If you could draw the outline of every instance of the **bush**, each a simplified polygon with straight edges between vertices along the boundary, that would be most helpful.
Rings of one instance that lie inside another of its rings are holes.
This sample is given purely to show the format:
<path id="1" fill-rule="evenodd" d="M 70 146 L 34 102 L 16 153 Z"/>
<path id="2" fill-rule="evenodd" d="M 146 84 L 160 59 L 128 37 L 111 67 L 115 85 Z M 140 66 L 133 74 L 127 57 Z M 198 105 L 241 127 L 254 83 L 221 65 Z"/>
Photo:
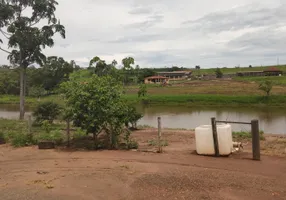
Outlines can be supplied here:
<path id="1" fill-rule="evenodd" d="M 130 140 L 127 144 L 127 148 L 130 149 L 138 149 L 139 145 L 137 141 L 133 140 Z"/>
<path id="2" fill-rule="evenodd" d="M 80 129 L 77 129 L 73 134 L 73 139 L 78 139 L 86 137 L 86 132 Z"/>
<path id="3" fill-rule="evenodd" d="M 7 132 L 1 132 L 0 134 L 0 138 L 2 137 L 5 143 L 11 143 L 12 146 L 16 147 L 20 147 L 29 146 L 35 144 L 36 141 L 29 135 L 27 133 L 23 132 L 9 131 L 5 131 Z"/>
<path id="4" fill-rule="evenodd" d="M 36 123 L 42 124 L 42 122 L 46 120 L 50 123 L 54 123 L 52 122 L 61 114 L 62 108 L 59 104 L 52 102 L 42 102 L 44 103 L 40 103 L 36 108 L 33 114 L 33 116 L 35 116 L 36 120 L 35 118 Z"/>
<path id="5" fill-rule="evenodd" d="M 35 144 L 36 141 L 31 138 L 30 135 L 23 133 L 16 133 L 16 135 L 15 133 L 11 139 L 11 142 L 12 146 L 16 147 L 20 147 L 29 146 Z"/>
<path id="6" fill-rule="evenodd" d="M 63 142 L 64 138 L 61 130 L 51 130 L 53 131 L 38 134 L 37 138 L 36 136 L 37 141 L 47 141 L 54 142 L 56 144 L 61 144 Z"/>
<path id="7" fill-rule="evenodd" d="M 267 80 L 262 82 L 261 82 L 259 86 L 259 90 L 264 91 L 266 94 L 266 96 L 270 96 L 270 92 L 271 92 L 273 86 L 273 82 L 271 80 Z"/>

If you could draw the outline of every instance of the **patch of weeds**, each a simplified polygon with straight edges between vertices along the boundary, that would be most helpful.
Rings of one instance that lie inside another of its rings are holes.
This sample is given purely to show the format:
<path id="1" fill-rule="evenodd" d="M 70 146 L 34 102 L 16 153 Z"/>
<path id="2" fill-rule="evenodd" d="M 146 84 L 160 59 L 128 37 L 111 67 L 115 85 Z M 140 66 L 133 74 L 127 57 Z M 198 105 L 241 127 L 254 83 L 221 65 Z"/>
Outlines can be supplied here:
<path id="1" fill-rule="evenodd" d="M 55 143 L 56 144 L 61 144 L 63 141 L 64 140 L 63 135 L 61 130 L 53 130 L 49 132 L 43 132 L 38 134 L 36 138 L 37 138 L 37 141 L 50 141 Z"/>
<path id="2" fill-rule="evenodd" d="M 29 134 L 24 131 L 26 130 L 21 130 L 17 131 L 13 130 L 2 130 L 0 134 L 0 140 L 3 140 L 3 143 L 11 143 L 12 146 L 17 147 L 21 147 L 33 145 L 35 144 L 35 140 Z"/>
<path id="3" fill-rule="evenodd" d="M 73 134 L 73 139 L 78 139 L 86 137 L 86 132 L 80 129 L 77 129 Z"/>
<path id="4" fill-rule="evenodd" d="M 241 132 L 233 132 L 232 134 L 234 139 L 241 139 L 239 140 L 244 139 L 252 139 L 252 135 L 251 132 L 239 131 Z M 260 140 L 265 140 L 264 133 L 263 131 L 260 131 Z"/>
<path id="5" fill-rule="evenodd" d="M 149 147 L 150 146 L 158 146 L 158 140 L 154 139 L 150 140 L 148 142 Z M 167 140 L 161 140 L 160 142 L 161 146 L 164 146 L 162 147 L 167 146 L 169 145 Z"/>
<path id="6" fill-rule="evenodd" d="M 11 142 L 12 146 L 16 147 L 20 147 L 29 146 L 35 144 L 35 139 L 34 141 L 32 137 L 31 139 L 31 136 L 25 133 L 15 133 L 11 139 Z"/>
<path id="7" fill-rule="evenodd" d="M 137 141 L 133 140 L 130 140 L 127 145 L 127 148 L 130 149 L 138 149 L 139 145 Z"/>
<path id="8" fill-rule="evenodd" d="M 154 128 L 154 127 L 147 125 L 138 125 L 137 128 L 139 129 L 143 129 Z"/>

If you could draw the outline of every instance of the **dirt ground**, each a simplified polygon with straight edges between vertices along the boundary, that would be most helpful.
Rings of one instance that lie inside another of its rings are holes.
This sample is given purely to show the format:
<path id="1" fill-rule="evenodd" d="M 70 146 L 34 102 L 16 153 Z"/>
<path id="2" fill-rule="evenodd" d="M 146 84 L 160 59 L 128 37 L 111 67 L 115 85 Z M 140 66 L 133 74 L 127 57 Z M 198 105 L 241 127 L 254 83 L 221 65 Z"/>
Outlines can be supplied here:
<path id="1" fill-rule="evenodd" d="M 246 143 L 244 151 L 227 157 L 219 158 L 201 156 L 195 155 L 194 133 L 189 131 L 162 130 L 164 140 L 168 141 L 168 146 L 163 148 L 164 154 L 152 153 L 155 148 L 149 145 L 149 141 L 156 138 L 156 129 L 136 131 L 132 136 L 139 141 L 140 147 L 138 151 L 86 151 L 40 150 L 35 147 L 20 148 L 16 149 L 6 145 L 0 145 L 0 200 L 79 200 L 114 200 L 137 200 L 154 199 L 158 200 L 193 199 L 203 200 L 201 199 L 253 200 L 286 199 L 286 165 L 285 138 L 267 136 L 265 141 L 261 142 L 262 152 L 262 161 L 251 161 L 251 145 Z"/>

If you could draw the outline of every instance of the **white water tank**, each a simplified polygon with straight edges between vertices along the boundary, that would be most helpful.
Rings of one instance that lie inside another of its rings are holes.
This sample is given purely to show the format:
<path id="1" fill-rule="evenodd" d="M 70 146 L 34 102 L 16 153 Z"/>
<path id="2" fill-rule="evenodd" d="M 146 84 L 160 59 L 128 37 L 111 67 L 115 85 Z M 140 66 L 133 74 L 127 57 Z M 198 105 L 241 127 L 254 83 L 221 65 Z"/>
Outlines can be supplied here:
<path id="1" fill-rule="evenodd" d="M 198 154 L 203 155 L 215 155 L 214 144 L 212 129 L 212 125 L 203 125 L 196 128 L 195 131 L 196 150 Z M 218 139 L 219 151 L 220 155 L 224 156 L 229 155 L 231 154 L 233 145 L 232 138 L 232 132 L 231 125 L 227 124 L 217 124 L 217 131 Z"/>

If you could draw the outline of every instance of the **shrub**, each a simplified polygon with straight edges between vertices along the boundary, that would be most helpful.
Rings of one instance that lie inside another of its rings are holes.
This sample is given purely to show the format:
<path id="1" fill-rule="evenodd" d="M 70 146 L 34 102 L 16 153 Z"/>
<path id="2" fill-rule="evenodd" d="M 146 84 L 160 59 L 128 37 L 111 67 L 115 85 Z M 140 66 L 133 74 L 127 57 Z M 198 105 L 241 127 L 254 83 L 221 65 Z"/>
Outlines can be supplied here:
<path id="1" fill-rule="evenodd" d="M 141 95 L 143 97 L 147 95 L 147 86 L 145 84 L 141 84 L 138 91 L 138 96 L 140 99 Z"/>
<path id="2" fill-rule="evenodd" d="M 73 134 L 73 139 L 78 139 L 86 137 L 86 132 L 81 129 L 77 129 Z"/>
<path id="3" fill-rule="evenodd" d="M 259 90 L 264 91 L 266 94 L 266 96 L 270 96 L 270 92 L 271 92 L 273 86 L 273 82 L 271 80 L 267 80 L 262 82 L 261 82 L 259 86 Z"/>
<path id="4" fill-rule="evenodd" d="M 0 134 L 1 135 L 0 137 L 2 137 L 5 143 L 11 143 L 12 146 L 16 147 L 20 147 L 29 146 L 35 144 L 36 141 L 29 135 L 28 134 L 24 132 L 20 132 L 12 131 L 6 130 L 8 131 L 2 132 Z"/>
<path id="5" fill-rule="evenodd" d="M 29 146 L 35 144 L 35 140 L 32 140 L 34 139 L 30 137 L 30 135 L 23 133 L 16 133 L 16 135 L 15 133 L 11 139 L 11 142 L 12 146 L 16 147 L 20 147 Z"/>
<path id="6" fill-rule="evenodd" d="M 50 123 L 54 123 L 52 122 L 60 115 L 62 110 L 61 106 L 56 103 L 52 102 L 42 102 L 44 103 L 40 103 L 36 108 L 33 114 L 33 116 L 35 116 L 36 120 L 35 118 L 36 123 L 42 124 L 42 122 L 46 120 Z"/>
<path id="7" fill-rule="evenodd" d="M 55 143 L 56 144 L 60 144 L 62 143 L 64 138 L 63 137 L 62 131 L 60 130 L 53 130 L 49 132 L 39 133 L 36 138 L 37 138 L 37 141 L 50 141 Z"/>

